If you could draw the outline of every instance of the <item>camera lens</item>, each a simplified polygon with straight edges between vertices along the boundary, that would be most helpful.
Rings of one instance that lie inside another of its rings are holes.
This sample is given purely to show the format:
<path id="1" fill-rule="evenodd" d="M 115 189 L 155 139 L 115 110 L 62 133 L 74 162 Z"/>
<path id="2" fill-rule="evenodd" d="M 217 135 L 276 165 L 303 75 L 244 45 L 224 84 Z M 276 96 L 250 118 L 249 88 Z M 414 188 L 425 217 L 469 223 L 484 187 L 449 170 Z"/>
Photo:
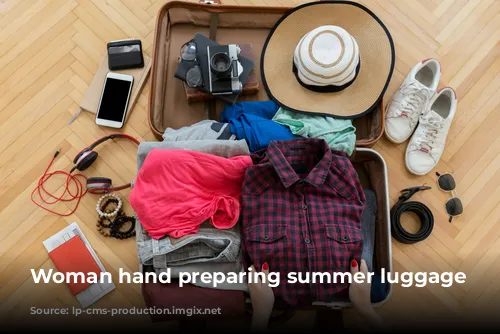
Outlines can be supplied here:
<path id="1" fill-rule="evenodd" d="M 219 53 L 213 57 L 213 66 L 218 72 L 222 72 L 228 69 L 230 61 L 229 62 L 229 57 L 225 54 Z"/>
<path id="2" fill-rule="evenodd" d="M 230 73 L 231 69 L 231 61 L 228 54 L 224 53 L 216 53 L 216 54 L 212 56 L 210 63 L 211 69 L 212 71 L 217 77 L 222 78 L 228 77 Z"/>

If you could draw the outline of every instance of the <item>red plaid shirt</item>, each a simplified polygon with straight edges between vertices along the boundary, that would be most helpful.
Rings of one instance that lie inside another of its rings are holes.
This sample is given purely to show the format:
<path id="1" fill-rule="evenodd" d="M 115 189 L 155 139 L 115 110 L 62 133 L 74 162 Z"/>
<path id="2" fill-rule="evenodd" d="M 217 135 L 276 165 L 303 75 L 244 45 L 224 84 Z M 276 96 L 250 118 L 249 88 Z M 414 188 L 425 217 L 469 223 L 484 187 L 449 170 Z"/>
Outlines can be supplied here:
<path id="1" fill-rule="evenodd" d="M 361 219 L 365 198 L 358 176 L 346 154 L 332 151 L 323 139 L 296 139 L 298 140 L 271 142 L 267 150 L 258 151 L 252 155 L 254 165 L 249 167 L 246 172 L 241 198 L 242 204 L 241 219 L 243 248 L 247 264 L 254 264 L 256 268 L 260 268 L 264 262 L 268 262 L 270 272 L 280 272 L 280 285 L 274 289 L 275 296 L 290 305 L 309 305 L 313 302 L 330 302 L 347 296 L 349 282 L 341 283 L 292 284 L 287 282 L 289 272 L 298 272 L 304 279 L 306 273 L 319 272 L 350 272 L 350 263 L 352 259 L 360 260 L 363 246 L 361 227 Z"/>

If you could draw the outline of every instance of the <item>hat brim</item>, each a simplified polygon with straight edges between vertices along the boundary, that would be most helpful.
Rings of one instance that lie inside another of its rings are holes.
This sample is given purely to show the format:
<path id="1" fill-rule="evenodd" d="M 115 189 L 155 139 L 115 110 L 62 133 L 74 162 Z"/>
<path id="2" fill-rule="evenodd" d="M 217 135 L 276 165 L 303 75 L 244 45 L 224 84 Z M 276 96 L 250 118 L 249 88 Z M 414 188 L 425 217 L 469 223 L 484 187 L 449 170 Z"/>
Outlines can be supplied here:
<path id="1" fill-rule="evenodd" d="M 309 3 L 294 8 L 283 16 L 272 29 L 264 45 L 261 60 L 261 75 L 263 84 L 270 99 L 285 108 L 294 111 L 343 118 L 355 118 L 360 117 L 373 110 L 381 100 L 393 73 L 395 56 L 393 40 L 388 30 L 378 17 L 361 4 L 345 1 L 325 1 L 321 2 Z M 359 72 L 354 82 L 347 88 L 339 92 L 316 92 L 303 87 L 297 80 L 293 72 L 293 57 L 296 46 L 304 34 L 322 25 L 337 25 L 348 31 L 358 43 L 361 63 Z"/>

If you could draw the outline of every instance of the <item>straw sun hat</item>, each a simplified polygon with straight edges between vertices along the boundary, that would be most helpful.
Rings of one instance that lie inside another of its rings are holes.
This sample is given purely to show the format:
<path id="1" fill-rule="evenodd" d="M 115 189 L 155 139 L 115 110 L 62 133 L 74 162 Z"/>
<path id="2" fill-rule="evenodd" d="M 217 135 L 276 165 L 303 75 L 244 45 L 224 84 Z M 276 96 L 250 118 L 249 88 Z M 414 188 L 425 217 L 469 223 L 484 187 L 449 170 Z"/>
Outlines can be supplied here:
<path id="1" fill-rule="evenodd" d="M 301 5 L 286 13 L 274 26 L 264 45 L 261 61 L 261 72 L 264 86 L 270 98 L 281 106 L 294 111 L 346 118 L 354 118 L 359 117 L 373 110 L 380 101 L 387 87 L 393 72 L 395 55 L 393 42 L 390 33 L 378 17 L 365 7 L 359 4 L 346 1 L 325 1 Z"/>

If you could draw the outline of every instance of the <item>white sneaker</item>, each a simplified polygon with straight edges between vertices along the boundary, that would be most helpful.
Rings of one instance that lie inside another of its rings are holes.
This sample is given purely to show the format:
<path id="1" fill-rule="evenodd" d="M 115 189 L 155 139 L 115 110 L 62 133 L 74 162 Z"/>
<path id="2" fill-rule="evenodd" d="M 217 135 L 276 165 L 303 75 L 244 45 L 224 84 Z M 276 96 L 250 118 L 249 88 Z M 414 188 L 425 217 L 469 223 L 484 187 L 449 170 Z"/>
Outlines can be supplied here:
<path id="1" fill-rule="evenodd" d="M 398 144 L 407 140 L 413 132 L 418 122 L 419 116 L 428 109 L 429 100 L 434 94 L 438 86 L 440 78 L 441 70 L 439 62 L 435 59 L 429 58 L 415 65 L 404 80 L 400 88 L 393 97 L 386 107 L 386 116 L 385 135 L 391 141 Z"/>
<path id="2" fill-rule="evenodd" d="M 456 111 L 457 101 L 456 94 L 452 88 L 448 87 L 444 87 L 433 96 L 430 102 L 430 109 L 420 117 L 418 126 L 410 141 L 406 151 L 406 167 L 412 173 L 418 175 L 424 175 L 431 171 L 437 164 L 444 150 L 447 135 Z"/>

